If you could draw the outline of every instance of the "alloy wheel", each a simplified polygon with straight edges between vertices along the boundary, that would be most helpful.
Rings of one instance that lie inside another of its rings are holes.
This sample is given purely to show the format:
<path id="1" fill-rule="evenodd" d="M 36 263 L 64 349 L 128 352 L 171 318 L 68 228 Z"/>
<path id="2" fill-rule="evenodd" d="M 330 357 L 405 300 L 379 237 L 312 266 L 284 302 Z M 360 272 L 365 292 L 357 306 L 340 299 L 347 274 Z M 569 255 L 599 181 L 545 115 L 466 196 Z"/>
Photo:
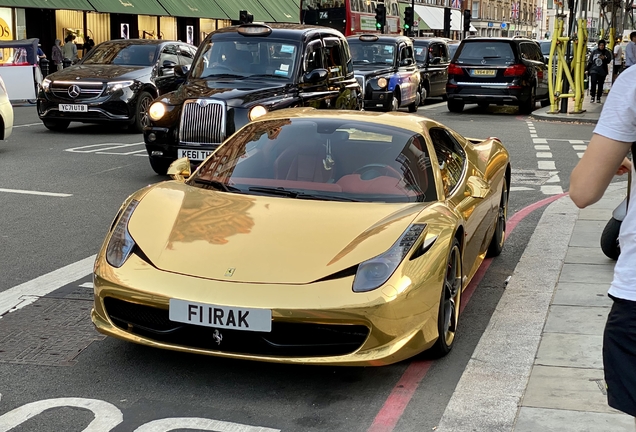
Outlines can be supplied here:
<path id="1" fill-rule="evenodd" d="M 459 249 L 456 244 L 451 251 L 448 262 L 446 275 L 444 283 L 443 311 L 444 315 L 443 326 L 443 335 L 446 345 L 450 347 L 454 340 L 457 329 L 459 314 L 461 296 L 462 280 L 461 274 L 460 253 Z"/>
<path id="2" fill-rule="evenodd" d="M 151 102 L 151 98 L 145 97 L 146 98 L 142 99 L 139 105 L 139 111 L 138 115 L 139 115 L 141 120 L 140 122 L 143 127 L 149 126 L 150 122 L 148 114 L 148 110 L 150 106 Z"/>

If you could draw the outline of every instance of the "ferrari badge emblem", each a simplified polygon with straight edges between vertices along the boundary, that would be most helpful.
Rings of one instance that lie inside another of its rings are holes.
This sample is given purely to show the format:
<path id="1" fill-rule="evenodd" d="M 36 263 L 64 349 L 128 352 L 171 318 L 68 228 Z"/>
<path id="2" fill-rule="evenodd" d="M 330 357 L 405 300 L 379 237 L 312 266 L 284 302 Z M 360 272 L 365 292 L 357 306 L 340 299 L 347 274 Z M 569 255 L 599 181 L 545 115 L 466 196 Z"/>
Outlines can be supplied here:
<path id="1" fill-rule="evenodd" d="M 223 337 L 221 333 L 220 333 L 218 329 L 216 329 L 213 334 L 213 338 L 217 345 L 220 345 L 222 341 Z"/>
<path id="2" fill-rule="evenodd" d="M 225 274 L 226 277 L 232 277 L 235 271 L 235 268 L 228 268 Z"/>

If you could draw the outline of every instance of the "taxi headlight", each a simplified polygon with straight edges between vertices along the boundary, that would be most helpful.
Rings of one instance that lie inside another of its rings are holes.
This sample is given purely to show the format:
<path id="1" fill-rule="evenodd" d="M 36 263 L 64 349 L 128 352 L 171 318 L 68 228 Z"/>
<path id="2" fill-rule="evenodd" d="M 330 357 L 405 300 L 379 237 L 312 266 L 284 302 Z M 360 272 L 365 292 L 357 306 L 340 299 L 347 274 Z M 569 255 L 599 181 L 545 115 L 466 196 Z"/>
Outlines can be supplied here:
<path id="1" fill-rule="evenodd" d="M 148 110 L 148 114 L 151 120 L 156 121 L 160 120 L 165 114 L 166 112 L 166 108 L 164 104 L 160 102 L 156 102 L 152 104 Z"/>
<path id="2" fill-rule="evenodd" d="M 128 223 L 135 209 L 140 202 L 136 200 L 132 200 L 123 212 L 114 228 L 106 250 L 106 260 L 111 265 L 118 268 L 122 266 L 131 254 L 135 243 L 128 230 Z"/>
<path id="3" fill-rule="evenodd" d="M 385 88 L 388 84 L 387 79 L 382 77 L 378 79 L 377 83 L 380 88 Z"/>
<path id="4" fill-rule="evenodd" d="M 44 92 L 48 91 L 51 83 L 51 80 L 45 78 L 41 83 L 42 88 Z"/>
<path id="5" fill-rule="evenodd" d="M 257 105 L 250 109 L 248 116 L 250 120 L 251 121 L 252 121 L 266 114 L 267 114 L 267 109 L 263 106 L 261 105 Z"/>
<path id="6" fill-rule="evenodd" d="M 425 224 L 413 224 L 404 232 L 391 248 L 382 254 L 361 263 L 358 267 L 353 284 L 353 292 L 367 292 L 378 288 L 384 284 L 388 280 L 417 241 L 427 225 Z"/>

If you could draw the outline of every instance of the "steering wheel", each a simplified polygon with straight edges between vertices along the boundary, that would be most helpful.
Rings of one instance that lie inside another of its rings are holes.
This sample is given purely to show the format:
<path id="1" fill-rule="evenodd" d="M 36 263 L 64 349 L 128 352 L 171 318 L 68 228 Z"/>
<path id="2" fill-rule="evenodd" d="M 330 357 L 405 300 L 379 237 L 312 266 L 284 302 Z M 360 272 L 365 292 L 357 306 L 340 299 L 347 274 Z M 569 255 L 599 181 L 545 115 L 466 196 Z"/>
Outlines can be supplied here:
<path id="1" fill-rule="evenodd" d="M 219 63 L 215 63 L 209 68 L 215 69 L 219 68 L 230 71 L 232 71 L 234 70 L 230 67 L 226 65 Z"/>
<path id="2" fill-rule="evenodd" d="M 376 178 L 380 176 L 386 176 L 393 177 L 398 179 L 402 179 L 403 175 L 394 168 L 388 165 L 384 164 L 367 164 L 356 170 L 353 174 L 360 174 L 360 178 L 363 180 L 370 180 Z"/>

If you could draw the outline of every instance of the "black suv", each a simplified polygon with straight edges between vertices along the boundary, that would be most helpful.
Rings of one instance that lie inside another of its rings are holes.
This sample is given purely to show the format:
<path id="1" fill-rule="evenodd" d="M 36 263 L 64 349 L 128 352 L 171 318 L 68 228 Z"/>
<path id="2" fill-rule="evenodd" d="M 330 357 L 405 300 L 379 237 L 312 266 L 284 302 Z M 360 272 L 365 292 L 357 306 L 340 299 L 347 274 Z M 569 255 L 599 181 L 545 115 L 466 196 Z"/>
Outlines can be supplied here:
<path id="1" fill-rule="evenodd" d="M 446 87 L 448 100 L 448 109 L 452 112 L 461 112 L 466 103 L 476 103 L 481 107 L 486 107 L 490 104 L 505 105 L 517 105 L 522 113 L 529 114 L 534 110 L 537 100 L 547 101 L 549 97 L 548 88 L 548 70 L 538 45 L 534 41 L 524 38 L 491 38 L 470 38 L 462 41 L 448 68 L 448 82 Z"/>
<path id="2" fill-rule="evenodd" d="M 305 107 L 359 110 L 362 104 L 360 87 L 355 78 L 347 41 L 341 33 L 333 29 L 291 24 L 259 24 L 255 23 L 223 28 L 211 33 L 200 45 L 191 68 L 177 66 L 175 73 L 186 78 L 186 82 L 177 90 L 157 99 L 149 108 L 150 127 L 144 129 L 144 139 L 152 168 L 157 174 L 166 174 L 168 167 L 174 160 L 186 156 L 196 165 L 206 158 L 228 137 L 252 120 L 274 110 L 293 107 Z"/>
<path id="3" fill-rule="evenodd" d="M 413 42 L 415 49 L 415 57 L 420 70 L 422 90 L 422 104 L 427 97 L 446 97 L 446 85 L 448 77 L 448 68 L 450 60 L 449 52 L 449 48 L 446 41 L 440 38 L 414 38 Z"/>
<path id="4" fill-rule="evenodd" d="M 148 125 L 147 109 L 154 98 L 162 94 L 176 89 L 183 79 L 174 75 L 174 67 L 181 65 L 190 65 L 196 51 L 195 47 L 181 42 L 157 40 L 133 39 L 129 40 L 115 40 L 102 43 L 95 47 L 78 64 L 49 75 L 41 84 L 38 96 L 37 106 L 39 117 L 48 129 L 56 131 L 64 131 L 72 121 L 87 123 L 117 123 L 130 126 L 133 131 L 142 132 L 143 128 Z"/>

